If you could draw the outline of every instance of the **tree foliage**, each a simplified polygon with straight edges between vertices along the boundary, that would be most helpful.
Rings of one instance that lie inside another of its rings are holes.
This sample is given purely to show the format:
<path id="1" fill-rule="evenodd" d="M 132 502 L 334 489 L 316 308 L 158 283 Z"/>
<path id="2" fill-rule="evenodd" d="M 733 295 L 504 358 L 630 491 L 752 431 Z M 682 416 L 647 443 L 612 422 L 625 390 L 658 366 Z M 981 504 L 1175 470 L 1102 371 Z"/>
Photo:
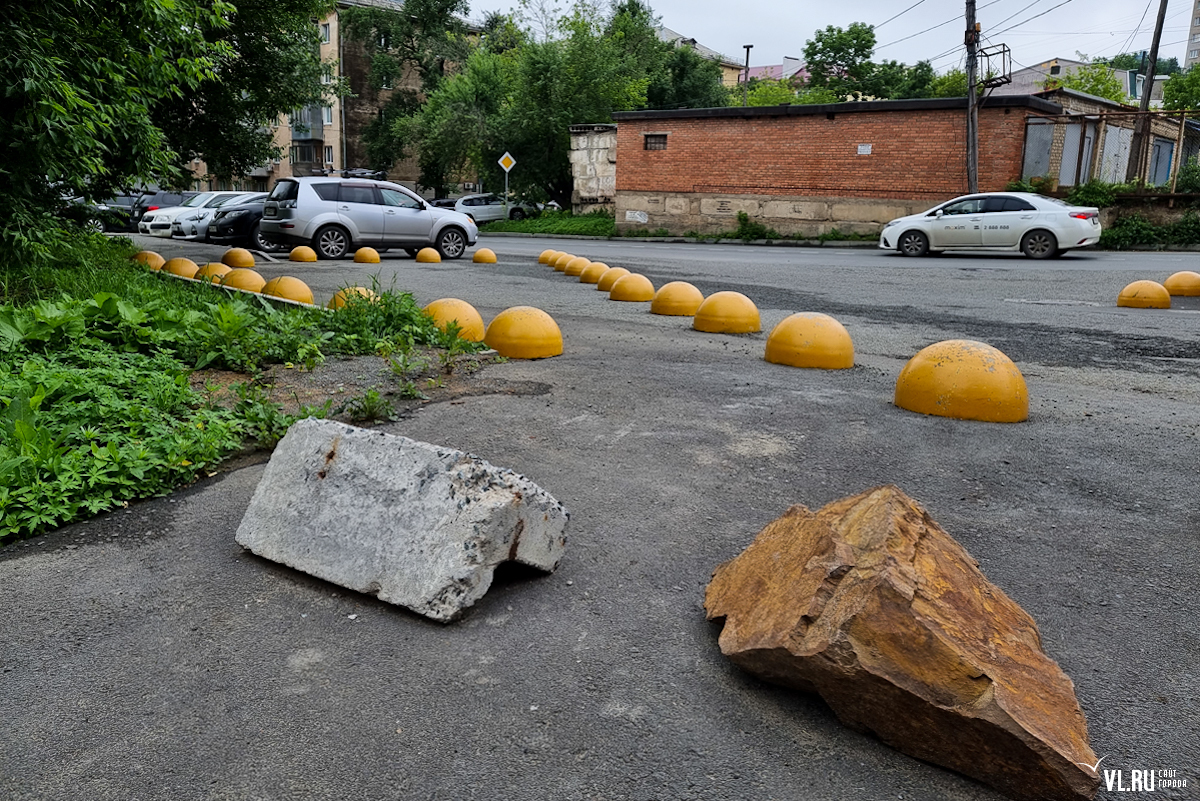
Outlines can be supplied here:
<path id="1" fill-rule="evenodd" d="M 1129 102 L 1128 94 L 1111 67 L 1101 62 L 1088 62 L 1068 74 L 1054 76 L 1043 83 L 1046 89 L 1060 87 L 1121 103 Z"/>
<path id="2" fill-rule="evenodd" d="M 1163 86 L 1163 107 L 1169 110 L 1188 110 L 1200 108 L 1200 70 L 1194 65 L 1187 72 L 1177 73 L 1171 76 Z"/>
<path id="3" fill-rule="evenodd" d="M 319 29 L 312 23 L 334 10 L 334 0 L 236 0 L 236 10 L 226 27 L 210 29 L 205 36 L 210 43 L 228 48 L 215 69 L 217 80 L 204 83 L 194 91 L 169 98 L 155 105 L 152 117 L 183 162 L 202 157 L 212 175 L 224 179 L 247 174 L 277 154 L 270 129 L 281 116 L 295 109 L 322 102 L 331 86 L 322 86 L 323 66 L 319 56 Z"/>
<path id="4" fill-rule="evenodd" d="M 1123 71 L 1135 70 L 1140 74 L 1144 75 L 1148 64 L 1148 58 L 1142 53 L 1123 53 L 1107 59 L 1095 59 L 1101 61 L 1116 70 Z M 1182 72 L 1177 57 L 1161 57 L 1157 60 L 1155 72 L 1159 75 L 1173 75 Z"/>
<path id="5" fill-rule="evenodd" d="M 827 88 L 840 95 L 869 94 L 869 81 L 875 69 L 874 63 L 870 60 L 876 44 L 876 39 L 873 27 L 865 23 L 856 22 L 843 29 L 832 25 L 816 32 L 804 47 L 805 67 L 809 74 L 809 86 L 815 88 Z"/>
<path id="6" fill-rule="evenodd" d="M 217 79 L 220 68 L 236 56 L 232 44 L 213 35 L 229 28 L 235 13 L 230 3 L 186 0 L 114 0 L 92 3 L 63 0 L 0 4 L 0 83 L 6 90 L 0 110 L 0 214 L 6 222 L 0 235 L 0 262 L 17 263 L 24 259 L 47 256 L 70 240 L 50 215 L 66 196 L 102 199 L 131 184 L 180 173 L 167 135 L 156 123 L 153 110 L 161 104 L 190 96 Z"/>
<path id="7" fill-rule="evenodd" d="M 386 169 L 411 154 L 411 145 L 404 134 L 412 129 L 407 120 L 420 109 L 423 99 L 439 87 L 453 64 L 464 62 L 470 50 L 466 28 L 461 18 L 469 11 L 466 0 L 406 0 L 400 11 L 379 7 L 350 7 L 339 14 L 344 36 L 364 49 L 370 64 L 368 86 L 360 93 L 368 99 L 378 99 L 383 88 L 396 86 L 377 117 L 363 131 L 363 140 L 370 165 L 377 169 Z M 410 72 L 415 73 L 420 84 L 417 90 L 404 88 L 404 77 Z"/>

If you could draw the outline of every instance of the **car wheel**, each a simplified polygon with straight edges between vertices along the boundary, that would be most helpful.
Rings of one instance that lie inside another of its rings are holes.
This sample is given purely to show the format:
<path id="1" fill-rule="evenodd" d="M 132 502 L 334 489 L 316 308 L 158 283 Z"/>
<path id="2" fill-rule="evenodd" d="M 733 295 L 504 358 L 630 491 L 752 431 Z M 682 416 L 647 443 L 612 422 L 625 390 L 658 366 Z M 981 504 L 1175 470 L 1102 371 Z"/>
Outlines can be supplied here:
<path id="1" fill-rule="evenodd" d="M 467 240 L 464 232 L 460 228 L 448 227 L 438 235 L 436 246 L 443 258 L 452 259 L 457 259 L 462 256 L 467 247 Z"/>
<path id="2" fill-rule="evenodd" d="M 1037 229 L 1026 233 L 1021 240 L 1020 247 L 1024 255 L 1032 259 L 1043 259 L 1052 257 L 1058 249 L 1058 243 L 1056 237 L 1047 230 Z"/>
<path id="3" fill-rule="evenodd" d="M 524 219 L 526 215 L 523 209 L 519 208 L 515 208 L 511 210 L 510 217 L 513 221 L 519 221 Z"/>
<path id="4" fill-rule="evenodd" d="M 101 219 L 97 218 L 88 218 L 85 223 L 84 226 L 87 230 L 98 233 L 103 233 L 106 231 L 106 227 Z"/>
<path id="5" fill-rule="evenodd" d="M 319 258 L 335 260 L 343 258 L 350 248 L 351 243 L 348 232 L 340 226 L 334 225 L 328 225 L 318 230 L 313 240 L 313 247 Z"/>
<path id="6" fill-rule="evenodd" d="M 261 234 L 261 227 L 259 223 L 255 223 L 250 234 L 250 242 L 257 250 L 268 253 L 280 250 L 282 246 L 263 238 Z"/>
<path id="7" fill-rule="evenodd" d="M 929 248 L 929 241 L 926 235 L 919 231 L 912 230 L 906 232 L 899 237 L 898 242 L 898 249 L 903 255 L 908 256 L 917 257 L 927 255 Z"/>

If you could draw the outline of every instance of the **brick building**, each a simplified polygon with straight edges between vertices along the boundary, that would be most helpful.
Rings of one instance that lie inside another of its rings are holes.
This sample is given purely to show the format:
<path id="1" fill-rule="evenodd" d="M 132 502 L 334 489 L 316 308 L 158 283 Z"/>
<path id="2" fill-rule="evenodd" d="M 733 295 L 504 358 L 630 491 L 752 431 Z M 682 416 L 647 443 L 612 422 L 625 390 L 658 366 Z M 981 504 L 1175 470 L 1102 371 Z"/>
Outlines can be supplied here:
<path id="1" fill-rule="evenodd" d="M 844 232 L 874 233 L 888 219 L 928 208 L 938 202 L 966 192 L 965 98 L 744 108 L 624 112 L 614 115 L 618 124 L 616 154 L 616 210 L 618 227 L 707 233 L 734 229 L 738 210 L 784 234 L 821 234 L 835 227 Z M 979 112 L 979 190 L 998 191 L 1022 174 L 1026 117 L 1061 115 L 1061 105 L 1029 95 L 987 98 Z"/>

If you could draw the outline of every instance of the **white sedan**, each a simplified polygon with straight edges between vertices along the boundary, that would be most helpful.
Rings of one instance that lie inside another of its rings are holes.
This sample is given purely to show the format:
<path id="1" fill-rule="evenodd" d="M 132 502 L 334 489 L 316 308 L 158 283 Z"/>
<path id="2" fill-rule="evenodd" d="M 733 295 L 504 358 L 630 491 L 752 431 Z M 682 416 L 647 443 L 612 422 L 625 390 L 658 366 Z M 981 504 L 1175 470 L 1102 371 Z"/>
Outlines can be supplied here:
<path id="1" fill-rule="evenodd" d="M 885 225 L 881 234 L 879 247 L 911 256 L 954 250 L 1020 251 L 1030 258 L 1039 259 L 1061 256 L 1066 250 L 1095 244 L 1100 240 L 1101 228 L 1098 208 L 1073 206 L 1051 197 L 1027 193 L 980 193 L 956 198 L 923 213 L 895 219 Z"/>

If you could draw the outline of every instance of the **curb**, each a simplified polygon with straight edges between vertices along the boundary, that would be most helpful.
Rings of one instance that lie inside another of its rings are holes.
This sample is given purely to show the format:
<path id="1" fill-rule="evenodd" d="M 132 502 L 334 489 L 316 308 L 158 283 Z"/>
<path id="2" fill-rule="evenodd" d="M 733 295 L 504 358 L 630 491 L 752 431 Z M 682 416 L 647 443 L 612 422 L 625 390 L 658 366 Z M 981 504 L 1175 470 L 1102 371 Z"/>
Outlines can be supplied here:
<path id="1" fill-rule="evenodd" d="M 488 232 L 480 231 L 479 239 L 494 237 L 498 238 L 513 237 L 626 242 L 644 242 L 686 244 L 744 245 L 774 247 L 795 247 L 818 248 L 824 247 L 851 248 L 878 248 L 878 240 L 861 241 L 843 240 L 822 241 L 818 239 L 798 240 L 754 240 L 671 237 L 631 237 L 505 232 Z"/>

